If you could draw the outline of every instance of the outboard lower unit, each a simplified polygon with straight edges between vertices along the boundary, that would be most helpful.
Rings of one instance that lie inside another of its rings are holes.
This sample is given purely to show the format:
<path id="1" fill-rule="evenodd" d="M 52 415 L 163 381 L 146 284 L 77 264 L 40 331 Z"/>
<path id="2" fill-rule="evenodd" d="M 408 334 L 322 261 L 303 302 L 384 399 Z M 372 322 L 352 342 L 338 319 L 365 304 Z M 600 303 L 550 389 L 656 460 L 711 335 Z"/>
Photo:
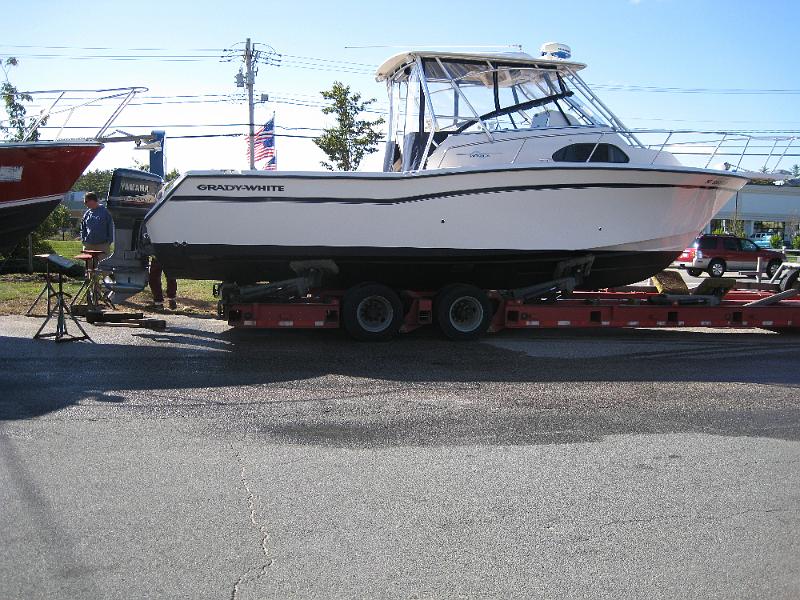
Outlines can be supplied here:
<path id="1" fill-rule="evenodd" d="M 108 197 L 108 208 L 114 220 L 115 232 L 114 251 L 112 255 L 101 263 L 100 268 L 105 273 L 104 284 L 109 293 L 108 297 L 113 302 L 121 302 L 142 291 L 148 282 L 148 257 L 153 254 L 143 224 L 144 215 L 155 205 L 156 195 L 164 183 L 160 176 L 147 172 L 129 169 L 116 169 L 113 174 Z"/>

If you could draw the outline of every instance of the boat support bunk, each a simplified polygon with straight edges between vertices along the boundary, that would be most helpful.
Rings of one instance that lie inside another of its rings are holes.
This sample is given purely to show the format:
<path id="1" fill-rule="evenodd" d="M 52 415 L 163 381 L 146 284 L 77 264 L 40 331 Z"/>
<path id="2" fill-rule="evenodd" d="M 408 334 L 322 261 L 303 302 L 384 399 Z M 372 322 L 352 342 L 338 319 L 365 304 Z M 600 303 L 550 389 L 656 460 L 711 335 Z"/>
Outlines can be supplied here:
<path id="1" fill-rule="evenodd" d="M 797 276 L 800 267 L 786 271 L 791 284 L 762 283 L 743 288 L 741 282 L 727 278 L 709 278 L 691 292 L 676 271 L 664 271 L 653 278 L 654 286 L 638 286 L 591 292 L 574 290 L 591 267 L 592 257 L 588 255 L 560 265 L 552 281 L 516 290 L 482 290 L 470 285 L 452 284 L 435 291 L 393 290 L 377 282 L 365 282 L 346 290 L 323 289 L 315 286 L 319 279 L 316 271 L 289 281 L 242 287 L 228 283 L 215 284 L 214 294 L 218 299 L 218 316 L 237 329 L 335 329 L 343 327 L 351 337 L 364 341 L 384 341 L 424 326 L 436 324 L 445 336 L 454 340 L 468 340 L 505 329 L 602 328 L 762 328 L 779 332 L 800 332 L 800 284 Z"/>

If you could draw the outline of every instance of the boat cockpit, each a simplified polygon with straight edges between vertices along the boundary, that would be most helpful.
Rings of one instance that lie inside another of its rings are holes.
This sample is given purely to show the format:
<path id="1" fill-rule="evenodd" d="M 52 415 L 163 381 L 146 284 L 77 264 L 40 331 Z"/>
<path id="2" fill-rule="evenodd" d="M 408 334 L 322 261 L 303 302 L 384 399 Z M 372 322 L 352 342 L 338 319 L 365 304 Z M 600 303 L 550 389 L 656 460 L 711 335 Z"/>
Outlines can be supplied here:
<path id="1" fill-rule="evenodd" d="M 522 150 L 523 138 L 551 136 L 555 131 L 572 134 L 619 135 L 621 144 L 642 147 L 636 138 L 594 94 L 577 73 L 586 65 L 568 60 L 569 48 L 560 44 L 545 44 L 540 59 L 521 53 L 483 54 L 461 54 L 438 52 L 408 52 L 391 57 L 379 69 L 376 76 L 379 81 L 386 81 L 390 100 L 389 130 L 383 171 L 414 171 L 422 169 L 495 164 L 527 158 L 526 153 L 505 151 L 504 145 L 513 150 Z M 549 46 L 558 46 L 559 52 L 543 52 Z M 560 148 L 551 149 L 552 144 L 545 144 L 549 156 Z M 470 151 L 453 152 L 454 148 L 468 146 Z M 520 143 L 505 143 L 516 138 Z"/>

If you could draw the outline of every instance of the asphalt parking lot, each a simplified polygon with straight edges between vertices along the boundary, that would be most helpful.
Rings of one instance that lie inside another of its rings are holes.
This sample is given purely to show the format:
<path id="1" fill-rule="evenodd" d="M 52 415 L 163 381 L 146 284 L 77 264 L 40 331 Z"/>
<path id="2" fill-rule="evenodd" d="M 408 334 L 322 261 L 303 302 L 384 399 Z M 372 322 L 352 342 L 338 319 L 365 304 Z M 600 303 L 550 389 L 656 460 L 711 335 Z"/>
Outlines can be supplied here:
<path id="1" fill-rule="evenodd" d="M 214 320 L 169 315 L 167 332 L 90 327 L 93 342 L 62 344 L 31 339 L 40 320 L 0 316 L 0 526 L 4 536 L 0 575 L 0 598 L 98 598 L 798 598 L 800 582 L 800 338 L 762 331 L 658 330 L 503 332 L 478 343 L 448 343 L 430 331 L 418 331 L 387 344 L 359 344 L 336 332 L 240 332 Z"/>

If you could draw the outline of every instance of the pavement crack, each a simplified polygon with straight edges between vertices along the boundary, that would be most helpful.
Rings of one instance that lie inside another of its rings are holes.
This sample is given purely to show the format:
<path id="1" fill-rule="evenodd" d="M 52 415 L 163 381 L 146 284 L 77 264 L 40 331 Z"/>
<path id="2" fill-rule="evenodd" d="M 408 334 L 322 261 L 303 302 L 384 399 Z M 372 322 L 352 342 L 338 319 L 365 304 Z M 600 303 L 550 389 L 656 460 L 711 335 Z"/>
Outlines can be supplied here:
<path id="1" fill-rule="evenodd" d="M 259 532 L 260 538 L 260 550 L 264 556 L 264 562 L 252 566 L 243 573 L 234 584 L 231 595 L 231 600 L 237 600 L 242 585 L 250 581 L 258 580 L 265 575 L 267 570 L 273 564 L 273 559 L 269 557 L 268 543 L 269 541 L 269 535 L 264 524 L 258 522 L 256 518 L 255 497 L 247 477 L 246 467 L 240 453 L 231 444 L 231 447 L 240 469 L 239 475 L 243 486 L 247 492 L 246 498 L 250 521 L 253 527 Z"/>

